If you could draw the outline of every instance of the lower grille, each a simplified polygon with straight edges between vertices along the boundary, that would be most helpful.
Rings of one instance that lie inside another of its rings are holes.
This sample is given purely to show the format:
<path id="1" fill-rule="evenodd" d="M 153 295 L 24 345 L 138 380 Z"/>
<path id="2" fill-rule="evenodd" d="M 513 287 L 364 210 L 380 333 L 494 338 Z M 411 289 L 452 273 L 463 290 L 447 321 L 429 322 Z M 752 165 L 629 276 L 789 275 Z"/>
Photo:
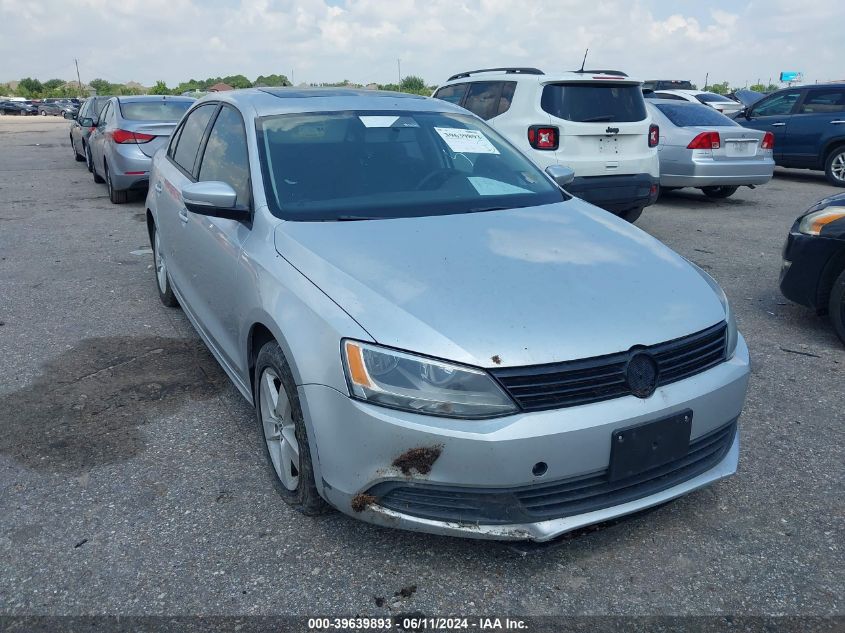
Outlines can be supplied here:
<path id="1" fill-rule="evenodd" d="M 587 475 L 555 482 L 510 488 L 476 488 L 435 484 L 423 482 L 384 482 L 371 488 L 368 493 L 376 497 L 380 506 L 405 514 L 435 520 L 488 524 L 525 523 L 577 515 L 622 504 L 654 494 L 689 480 L 713 467 L 723 459 L 734 440 L 737 424 L 735 420 L 721 428 L 691 441 L 687 454 L 675 461 L 621 480 L 610 482 L 607 469 Z"/>

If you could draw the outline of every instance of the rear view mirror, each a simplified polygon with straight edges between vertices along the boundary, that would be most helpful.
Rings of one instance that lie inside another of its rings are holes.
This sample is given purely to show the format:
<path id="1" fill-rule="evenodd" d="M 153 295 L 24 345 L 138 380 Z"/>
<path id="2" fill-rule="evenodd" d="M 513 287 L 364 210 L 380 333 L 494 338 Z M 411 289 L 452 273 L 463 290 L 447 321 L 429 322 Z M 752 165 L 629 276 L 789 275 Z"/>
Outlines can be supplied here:
<path id="1" fill-rule="evenodd" d="M 565 187 L 574 181 L 575 173 L 571 168 L 560 165 L 551 165 L 546 168 L 545 172 L 549 176 L 561 187 Z"/>
<path id="2" fill-rule="evenodd" d="M 246 207 L 237 205 L 237 195 L 235 191 L 229 184 L 219 181 L 203 181 L 185 185 L 182 189 L 182 198 L 186 208 L 190 211 L 197 214 L 230 219 L 241 221 L 249 218 L 249 211 Z"/>

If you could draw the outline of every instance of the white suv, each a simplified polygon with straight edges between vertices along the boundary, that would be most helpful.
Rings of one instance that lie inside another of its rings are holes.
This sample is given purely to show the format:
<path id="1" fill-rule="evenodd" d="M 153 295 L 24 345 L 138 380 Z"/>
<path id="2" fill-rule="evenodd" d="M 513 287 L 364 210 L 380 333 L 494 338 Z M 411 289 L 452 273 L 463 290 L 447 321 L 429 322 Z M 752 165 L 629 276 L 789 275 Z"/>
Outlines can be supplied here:
<path id="1" fill-rule="evenodd" d="M 576 177 L 567 191 L 633 222 L 640 216 L 642 209 L 655 201 L 658 193 L 659 163 L 656 146 L 659 140 L 659 131 L 646 110 L 640 82 L 618 71 L 590 70 L 545 74 L 536 68 L 497 68 L 464 72 L 454 75 L 434 92 L 433 96 L 462 106 L 480 117 L 506 137 L 542 168 L 557 164 L 573 168 Z"/>

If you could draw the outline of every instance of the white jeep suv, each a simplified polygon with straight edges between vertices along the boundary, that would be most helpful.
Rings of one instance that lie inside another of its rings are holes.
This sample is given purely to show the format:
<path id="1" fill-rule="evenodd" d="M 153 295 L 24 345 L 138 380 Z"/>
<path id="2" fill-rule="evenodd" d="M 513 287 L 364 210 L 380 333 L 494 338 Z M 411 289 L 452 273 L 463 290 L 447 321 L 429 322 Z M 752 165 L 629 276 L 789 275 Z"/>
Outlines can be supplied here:
<path id="1" fill-rule="evenodd" d="M 537 68 L 497 68 L 464 72 L 454 75 L 434 92 L 433 96 L 459 105 L 473 112 L 506 137 L 542 168 L 557 164 L 573 168 L 576 177 L 566 191 L 633 222 L 640 216 L 642 209 L 655 201 L 658 193 L 659 165 L 657 150 L 659 131 L 646 110 L 640 82 L 616 70 L 585 70 L 547 75 Z"/>

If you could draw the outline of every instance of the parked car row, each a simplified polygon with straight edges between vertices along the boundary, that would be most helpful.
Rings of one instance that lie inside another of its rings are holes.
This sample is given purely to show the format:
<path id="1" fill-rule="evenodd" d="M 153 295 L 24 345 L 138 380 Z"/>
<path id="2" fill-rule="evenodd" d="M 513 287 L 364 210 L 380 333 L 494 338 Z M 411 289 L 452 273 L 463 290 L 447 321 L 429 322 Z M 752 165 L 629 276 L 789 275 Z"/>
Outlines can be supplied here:
<path id="1" fill-rule="evenodd" d="M 614 70 L 586 70 L 548 75 L 535 68 L 498 68 L 457 73 L 435 91 L 434 96 L 459 105 L 477 114 L 529 156 L 538 166 L 563 165 L 574 169 L 575 177 L 567 191 L 633 222 L 657 198 L 660 188 L 697 187 L 710 197 L 728 197 L 741 186 L 756 186 L 769 181 L 773 175 L 772 136 L 744 131 L 733 121 L 694 98 L 652 105 L 652 99 L 644 99 L 642 82 Z M 673 89 L 665 94 L 683 92 Z M 681 138 L 688 141 L 679 146 Z"/>
<path id="2" fill-rule="evenodd" d="M 15 101 L 7 100 L 5 101 L 0 101 L 0 115 L 15 115 L 19 116 L 34 115 L 38 115 L 38 109 L 31 102 L 23 101 Z"/>

